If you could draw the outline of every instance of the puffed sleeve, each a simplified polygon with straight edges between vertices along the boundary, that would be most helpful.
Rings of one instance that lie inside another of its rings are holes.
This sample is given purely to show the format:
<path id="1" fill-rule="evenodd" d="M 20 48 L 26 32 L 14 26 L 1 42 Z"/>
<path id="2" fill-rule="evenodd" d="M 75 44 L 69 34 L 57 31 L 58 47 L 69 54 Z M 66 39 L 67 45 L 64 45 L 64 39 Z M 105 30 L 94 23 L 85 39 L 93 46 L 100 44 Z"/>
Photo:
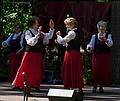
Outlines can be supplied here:
<path id="1" fill-rule="evenodd" d="M 7 38 L 8 39 L 2 42 L 2 47 L 5 47 L 10 46 L 10 42 L 12 34 Z"/>
<path id="2" fill-rule="evenodd" d="M 75 38 L 76 34 L 74 31 L 69 31 L 67 35 L 63 38 L 59 35 L 57 35 L 57 39 L 56 40 L 59 44 L 66 45 L 66 43 L 67 43 L 73 39 Z"/>
<path id="3" fill-rule="evenodd" d="M 110 34 L 108 34 L 108 37 L 106 42 L 105 42 L 108 47 L 114 46 L 113 45 L 112 35 Z"/>
<path id="4" fill-rule="evenodd" d="M 26 41 L 28 45 L 33 46 L 38 42 L 38 40 L 39 36 L 37 35 L 34 36 L 36 37 L 32 37 L 32 35 L 29 30 L 27 32 L 26 30 L 25 37 Z"/>
<path id="5" fill-rule="evenodd" d="M 49 33 L 44 33 L 43 43 L 46 44 L 50 43 L 49 42 L 49 39 L 52 39 L 54 32 L 55 29 L 51 29 L 51 27 Z"/>
<path id="6" fill-rule="evenodd" d="M 87 46 L 87 51 L 90 52 L 91 52 L 92 49 L 93 51 L 94 47 L 95 39 L 95 35 L 92 35 L 92 37 L 88 45 Z"/>

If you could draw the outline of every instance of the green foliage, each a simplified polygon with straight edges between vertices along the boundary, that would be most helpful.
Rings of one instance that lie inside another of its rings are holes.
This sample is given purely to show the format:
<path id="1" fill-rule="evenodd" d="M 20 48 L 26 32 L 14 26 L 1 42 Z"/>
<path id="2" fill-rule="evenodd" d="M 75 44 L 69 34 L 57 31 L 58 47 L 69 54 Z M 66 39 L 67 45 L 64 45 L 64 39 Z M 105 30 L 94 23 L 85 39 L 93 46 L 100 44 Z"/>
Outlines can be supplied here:
<path id="1" fill-rule="evenodd" d="M 9 35 L 10 34 L 12 33 L 13 26 L 17 23 L 23 23 L 24 25 L 24 29 L 25 31 L 28 27 L 27 26 L 28 19 L 32 16 L 32 7 L 30 3 L 28 2 L 29 3 L 25 2 L 27 3 L 21 2 L 11 2 L 11 0 L 4 0 L 1 2 L 2 7 L 0 15 L 0 26 L 1 30 L 0 35 L 0 79 L 3 78 L 7 78 L 7 58 L 8 50 L 7 48 L 3 49 L 1 49 L 1 44 Z"/>
<path id="2" fill-rule="evenodd" d="M 83 66 L 83 80 L 85 85 L 91 84 L 91 54 L 86 52 L 83 54 L 82 53 Z"/>
<path id="3" fill-rule="evenodd" d="M 32 13 L 32 8 L 30 4 L 31 3 L 25 4 L 21 2 L 11 2 L 8 0 L 4 0 L 3 3 L 2 16 L 3 14 L 2 18 L 3 28 L 4 34 L 8 34 L 7 35 L 12 32 L 12 30 L 13 26 L 17 23 L 23 23 L 25 27 L 26 30 L 27 26 L 27 22 Z"/>

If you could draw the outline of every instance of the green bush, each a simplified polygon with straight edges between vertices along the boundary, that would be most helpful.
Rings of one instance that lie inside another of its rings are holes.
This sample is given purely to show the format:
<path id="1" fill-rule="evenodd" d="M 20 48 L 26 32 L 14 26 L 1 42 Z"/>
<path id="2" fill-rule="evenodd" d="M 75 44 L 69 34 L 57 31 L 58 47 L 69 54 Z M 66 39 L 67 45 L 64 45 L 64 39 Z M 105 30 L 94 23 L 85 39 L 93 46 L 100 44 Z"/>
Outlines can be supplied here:
<path id="1" fill-rule="evenodd" d="M 28 28 L 27 25 L 28 20 L 32 15 L 32 7 L 30 3 L 28 2 L 29 3 L 16 2 L 12 2 L 9 0 L 2 0 L 1 4 L 2 6 L 1 12 L 0 15 L 0 31 L 1 29 L 0 36 L 0 79 L 3 78 L 5 78 L 6 80 L 7 76 L 7 56 L 8 50 L 7 48 L 3 49 L 1 49 L 1 44 L 12 32 L 13 26 L 17 23 L 23 23 L 24 25 L 24 31 Z"/>

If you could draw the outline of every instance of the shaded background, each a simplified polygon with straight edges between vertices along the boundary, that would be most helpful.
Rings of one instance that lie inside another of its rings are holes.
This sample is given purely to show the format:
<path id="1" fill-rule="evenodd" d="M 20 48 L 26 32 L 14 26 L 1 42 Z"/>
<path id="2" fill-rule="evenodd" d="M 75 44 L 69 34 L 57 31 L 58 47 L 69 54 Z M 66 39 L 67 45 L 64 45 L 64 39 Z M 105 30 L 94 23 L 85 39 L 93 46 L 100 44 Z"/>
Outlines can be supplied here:
<path id="1" fill-rule="evenodd" d="M 48 24 L 50 19 L 53 19 L 55 23 L 55 27 L 56 31 L 60 30 L 63 34 L 61 35 L 64 36 L 65 29 L 64 20 L 64 18 L 65 20 L 68 14 L 71 17 L 75 17 L 78 22 L 78 27 L 82 30 L 83 36 L 82 46 L 85 50 L 87 45 L 92 34 L 94 34 L 97 32 L 96 25 L 99 20 L 104 20 L 108 22 L 108 30 L 110 33 L 111 29 L 111 24 L 110 26 L 111 20 L 111 12 L 112 4 L 111 2 L 107 3 L 101 3 L 90 1 L 91 2 L 85 1 L 80 1 L 82 2 L 76 1 L 70 1 L 62 2 L 64 1 L 59 2 L 51 1 L 52 2 L 47 1 L 43 1 L 41 2 L 36 0 L 32 2 L 33 8 L 33 15 L 39 16 L 39 17 L 41 20 L 42 26 L 43 24 L 43 29 L 45 32 L 49 30 L 48 28 L 49 28 Z M 57 54 L 59 58 L 55 64 L 53 63 L 54 66 L 48 66 L 46 60 L 46 69 L 54 71 L 55 75 L 54 75 L 55 77 L 54 78 L 60 79 L 60 77 L 59 75 L 64 53 L 64 47 L 60 46 L 58 48 L 58 54 Z M 83 67 L 84 77 L 89 78 L 91 77 L 87 77 L 91 75 L 89 71 L 91 68 L 91 61 L 90 63 L 91 54 L 88 54 L 86 51 L 83 55 Z"/>
<path id="2" fill-rule="evenodd" d="M 120 1 L 115 1 L 109 0 L 111 2 L 94 2 L 97 0 L 90 0 L 86 1 L 82 0 L 70 0 L 72 1 L 64 0 L 59 1 L 51 0 L 53 1 L 43 0 L 26 0 L 26 2 L 20 2 L 23 0 L 11 0 L 9 1 L 19 3 L 23 5 L 21 5 L 22 12 L 17 13 L 24 17 L 20 17 L 22 18 L 26 18 L 24 21 L 27 21 L 27 17 L 30 17 L 21 15 L 24 13 L 21 13 L 24 11 L 28 12 L 27 9 L 27 5 L 30 4 L 32 5 L 32 15 L 36 15 L 40 17 L 42 25 L 43 25 L 43 31 L 48 32 L 49 28 L 49 27 L 48 23 L 51 18 L 55 21 L 55 28 L 57 32 L 59 30 L 64 33 L 65 31 L 65 27 L 63 22 L 64 20 L 67 16 L 68 13 L 70 17 L 71 16 L 74 17 L 77 19 L 79 27 L 80 27 L 83 33 L 83 48 L 85 48 L 87 43 L 88 43 L 89 39 L 92 34 L 96 33 L 96 24 L 99 20 L 103 20 L 108 21 L 108 30 L 113 36 L 114 45 L 111 50 L 113 59 L 111 67 L 112 73 L 112 79 L 113 83 L 115 83 L 120 84 L 120 33 L 119 27 L 120 29 Z M 57 54 L 53 54 L 54 51 L 52 52 L 53 56 L 58 56 L 58 60 L 56 61 L 52 61 L 54 65 L 46 64 L 46 66 L 51 67 L 56 71 L 59 71 L 54 74 L 59 74 L 60 72 L 60 66 L 62 62 L 63 58 L 64 50 L 64 48 L 65 47 L 56 45 L 56 46 L 58 49 L 59 50 Z M 89 66 L 91 66 L 89 58 L 90 58 L 91 54 L 89 54 L 85 53 L 84 55 L 83 53 L 84 63 L 84 67 L 88 69 L 92 67 Z M 0 68 L 1 70 L 1 66 L 4 62 L 5 64 L 4 66 L 6 66 L 7 62 L 6 64 L 5 62 L 7 61 L 5 56 L 4 57 L 2 51 L 0 51 L 0 56 L 5 58 L 0 58 Z M 3 23 L 1 19 L 0 21 L 0 28 L 2 33 L 4 33 L 4 29 L 2 27 Z M 49 47 L 48 45 L 47 47 L 55 49 L 54 48 L 52 43 Z M 0 16 L 1 18 L 5 16 L 1 12 Z M 6 56 L 6 51 L 4 51 L 4 53 Z M 0 8 L 1 9 L 2 9 L 2 5 Z M 59 78 L 59 75 L 56 76 Z M 1 42 L 3 39 L 2 37 L 2 40 L 0 40 Z M 47 63 L 49 62 L 47 61 L 46 61 Z M 4 71 L 3 68 L 2 71 Z"/>

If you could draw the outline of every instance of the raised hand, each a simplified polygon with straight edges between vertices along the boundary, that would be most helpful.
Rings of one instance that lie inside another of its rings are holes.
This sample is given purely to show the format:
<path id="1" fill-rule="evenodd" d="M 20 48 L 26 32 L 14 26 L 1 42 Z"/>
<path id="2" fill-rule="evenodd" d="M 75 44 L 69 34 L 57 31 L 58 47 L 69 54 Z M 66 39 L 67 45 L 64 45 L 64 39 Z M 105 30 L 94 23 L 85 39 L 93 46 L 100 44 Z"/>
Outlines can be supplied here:
<path id="1" fill-rule="evenodd" d="M 61 33 L 62 32 L 58 31 L 57 30 L 56 35 L 61 35 Z"/>
<path id="2" fill-rule="evenodd" d="M 4 46 L 4 48 L 8 46 L 8 44 L 4 41 L 2 44 L 2 49 Z"/>
<path id="3" fill-rule="evenodd" d="M 38 35 L 39 37 L 42 31 L 42 26 L 39 26 L 38 31 L 37 37 Z"/>
<path id="4" fill-rule="evenodd" d="M 51 18 L 49 24 L 49 25 L 52 30 L 54 27 L 54 22 Z"/>
<path id="5" fill-rule="evenodd" d="M 42 31 L 42 26 L 39 26 L 38 31 L 38 33 L 41 33 Z"/>

